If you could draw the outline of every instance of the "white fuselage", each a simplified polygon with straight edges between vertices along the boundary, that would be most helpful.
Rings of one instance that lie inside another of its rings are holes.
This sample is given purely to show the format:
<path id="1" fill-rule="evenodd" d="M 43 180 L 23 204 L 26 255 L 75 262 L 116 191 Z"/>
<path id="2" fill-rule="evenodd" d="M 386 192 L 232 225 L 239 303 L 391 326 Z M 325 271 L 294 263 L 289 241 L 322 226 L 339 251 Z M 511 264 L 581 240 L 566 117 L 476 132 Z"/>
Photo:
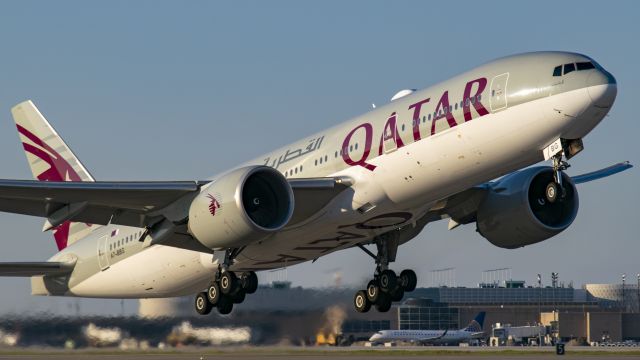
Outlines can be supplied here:
<path id="1" fill-rule="evenodd" d="M 400 227 L 415 222 L 442 199 L 484 182 L 543 160 L 542 149 L 560 137 L 578 138 L 584 136 L 600 122 L 606 113 L 593 107 L 593 94 L 606 93 L 609 85 L 596 85 L 541 97 L 537 99 L 494 111 L 490 109 L 489 85 L 482 96 L 489 113 L 481 117 L 476 112 L 472 121 L 462 121 L 462 109 L 451 111 L 458 120 L 458 126 L 443 129 L 428 137 L 433 123 L 429 120 L 419 121 L 418 130 L 424 135 L 417 141 L 413 136 L 413 119 L 407 105 L 426 97 L 431 97 L 430 108 L 423 113 L 432 113 L 444 88 L 420 91 L 337 127 L 304 139 L 283 149 L 298 149 L 322 137 L 322 149 L 299 155 L 289 162 L 280 149 L 248 164 L 273 165 L 289 178 L 302 177 L 347 176 L 355 180 L 351 190 L 343 192 L 318 214 L 300 224 L 287 228 L 262 242 L 250 245 L 237 257 L 234 270 L 265 270 L 301 263 L 370 239 L 394 226 Z M 142 229 L 111 225 L 100 228 L 55 256 L 51 260 L 63 260 L 69 256 L 79 258 L 75 269 L 83 277 L 67 291 L 70 296 L 127 298 L 164 297 L 192 294 L 206 287 L 210 282 L 220 259 L 214 255 L 160 245 L 148 246 L 150 242 L 126 241 L 128 235 L 140 233 Z M 347 164 L 339 153 L 348 138 L 349 157 L 353 159 L 364 158 L 366 134 L 363 128 L 348 136 L 353 129 L 363 122 L 371 124 L 373 143 L 368 148 L 373 154 L 366 159 L 367 166 Z M 384 125 L 392 112 L 397 112 L 398 137 L 402 140 L 403 146 L 381 141 Z M 462 89 L 448 89 L 453 103 L 460 102 Z M 459 342 L 466 332 L 455 331 L 446 335 Z M 364 215 L 357 210 L 367 203 L 375 207 Z M 270 162 L 279 157 L 289 164 Z M 46 292 L 34 286 L 34 294 Z"/>
<path id="2" fill-rule="evenodd" d="M 420 344 L 453 344 L 467 342 L 472 339 L 473 339 L 476 334 L 470 331 L 462 330 L 450 330 L 445 333 L 445 330 L 384 330 L 378 332 L 371 336 L 369 340 L 371 343 L 378 344 L 390 342 L 402 342 Z"/>

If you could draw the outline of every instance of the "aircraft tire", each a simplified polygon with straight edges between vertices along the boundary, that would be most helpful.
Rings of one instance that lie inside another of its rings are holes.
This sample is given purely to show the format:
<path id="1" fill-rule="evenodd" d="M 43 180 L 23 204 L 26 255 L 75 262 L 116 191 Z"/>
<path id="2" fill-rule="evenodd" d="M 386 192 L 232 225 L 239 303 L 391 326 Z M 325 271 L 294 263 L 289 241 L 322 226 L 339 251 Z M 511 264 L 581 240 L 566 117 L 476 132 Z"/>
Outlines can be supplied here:
<path id="1" fill-rule="evenodd" d="M 392 304 L 391 297 L 388 293 L 381 292 L 379 297 L 378 300 L 375 305 L 376 309 L 380 312 L 388 312 L 390 309 Z"/>
<path id="2" fill-rule="evenodd" d="M 380 274 L 379 281 L 380 289 L 384 291 L 385 292 L 389 292 L 395 288 L 398 281 L 398 279 L 394 271 L 392 270 L 385 270 Z"/>
<path id="3" fill-rule="evenodd" d="M 230 314 L 233 308 L 233 301 L 230 297 L 226 296 L 222 296 L 219 301 L 217 305 L 218 312 L 223 315 Z"/>
<path id="4" fill-rule="evenodd" d="M 195 300 L 195 308 L 199 315 L 206 315 L 210 313 L 213 307 L 213 305 L 208 301 L 207 294 L 206 292 L 201 292 L 196 295 Z"/>
<path id="5" fill-rule="evenodd" d="M 231 300 L 232 298 L 233 303 L 238 304 L 242 303 L 245 299 L 246 295 L 246 292 L 241 288 L 239 289 L 231 295 Z"/>
<path id="6" fill-rule="evenodd" d="M 258 279 L 256 273 L 252 271 L 248 272 L 246 272 L 242 274 L 241 279 L 242 288 L 246 294 L 253 294 L 257 290 L 258 284 Z"/>
<path id="7" fill-rule="evenodd" d="M 215 282 L 213 282 L 209 287 L 207 290 L 207 297 L 208 301 L 212 306 L 216 306 L 222 294 L 221 293 L 219 285 Z"/>
<path id="8" fill-rule="evenodd" d="M 367 286 L 366 293 L 367 299 L 368 299 L 370 303 L 375 304 L 377 301 L 380 295 L 380 288 L 375 280 L 371 280 L 368 284 Z"/>
<path id="9" fill-rule="evenodd" d="M 230 271 L 226 271 L 222 273 L 219 282 L 219 286 L 222 294 L 227 295 L 231 294 L 236 288 L 238 284 L 237 278 L 234 272 Z"/>
<path id="10" fill-rule="evenodd" d="M 364 290 L 360 290 L 355 294 L 354 299 L 354 306 L 356 311 L 361 313 L 365 313 L 369 311 L 371 307 L 371 303 L 368 298 L 367 296 L 367 292 Z"/>
<path id="11" fill-rule="evenodd" d="M 403 299 L 404 295 L 404 288 L 399 283 L 389 294 L 391 298 L 391 300 L 395 302 L 400 301 Z"/>
<path id="12" fill-rule="evenodd" d="M 399 280 L 400 280 L 400 283 L 404 289 L 405 292 L 409 292 L 414 291 L 417 285 L 417 276 L 416 274 L 413 270 L 407 269 L 401 272 Z"/>
<path id="13" fill-rule="evenodd" d="M 550 182 L 546 187 L 545 192 L 545 196 L 546 200 L 550 203 L 553 203 L 557 200 L 559 192 L 558 186 L 559 185 L 554 182 Z"/>

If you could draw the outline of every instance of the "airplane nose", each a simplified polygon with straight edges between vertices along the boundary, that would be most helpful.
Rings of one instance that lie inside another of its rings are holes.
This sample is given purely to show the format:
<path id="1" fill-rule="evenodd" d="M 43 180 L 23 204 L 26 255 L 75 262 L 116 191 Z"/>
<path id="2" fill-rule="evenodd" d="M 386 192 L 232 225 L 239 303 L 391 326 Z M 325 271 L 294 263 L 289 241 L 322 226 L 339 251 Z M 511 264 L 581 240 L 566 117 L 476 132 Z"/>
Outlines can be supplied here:
<path id="1" fill-rule="evenodd" d="M 589 95 L 594 106 L 604 108 L 610 108 L 614 103 L 617 93 L 617 83 L 615 78 L 609 73 L 604 70 L 598 70 L 589 75 L 587 82 L 587 87 Z"/>

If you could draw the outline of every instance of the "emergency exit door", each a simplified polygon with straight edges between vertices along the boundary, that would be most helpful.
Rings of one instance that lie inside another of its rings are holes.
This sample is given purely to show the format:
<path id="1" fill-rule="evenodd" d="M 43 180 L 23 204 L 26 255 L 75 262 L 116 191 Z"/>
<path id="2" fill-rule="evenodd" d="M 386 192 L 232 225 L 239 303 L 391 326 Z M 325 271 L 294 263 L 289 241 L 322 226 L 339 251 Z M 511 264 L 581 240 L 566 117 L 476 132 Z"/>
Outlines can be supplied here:
<path id="1" fill-rule="evenodd" d="M 108 238 L 105 234 L 105 236 L 100 237 L 97 243 L 98 249 L 97 248 L 98 258 L 98 263 L 101 270 L 105 270 L 109 267 L 109 263 L 108 242 Z"/>
<path id="2" fill-rule="evenodd" d="M 493 112 L 507 108 L 507 85 L 508 81 L 509 73 L 505 73 L 494 77 L 491 82 L 490 91 L 490 107 L 492 112 Z"/>

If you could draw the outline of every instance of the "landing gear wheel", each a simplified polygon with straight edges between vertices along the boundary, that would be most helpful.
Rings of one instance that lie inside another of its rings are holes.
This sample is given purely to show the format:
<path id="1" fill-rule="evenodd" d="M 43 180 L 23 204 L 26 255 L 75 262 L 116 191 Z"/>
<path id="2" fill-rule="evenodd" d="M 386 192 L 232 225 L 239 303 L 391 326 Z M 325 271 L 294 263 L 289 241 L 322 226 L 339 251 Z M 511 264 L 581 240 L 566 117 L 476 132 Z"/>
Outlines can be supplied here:
<path id="1" fill-rule="evenodd" d="M 237 278 L 234 272 L 230 271 L 226 271 L 222 273 L 222 274 L 219 281 L 220 285 L 220 287 L 219 285 L 221 291 L 224 295 L 228 295 L 232 293 L 236 287 L 237 285 Z"/>
<path id="2" fill-rule="evenodd" d="M 243 273 L 241 277 L 241 284 L 242 288 L 246 294 L 253 294 L 257 290 L 258 284 L 258 279 L 256 273 L 252 271 L 244 273 Z"/>
<path id="3" fill-rule="evenodd" d="M 225 315 L 231 313 L 231 312 L 233 308 L 233 301 L 230 297 L 226 296 L 222 296 L 219 301 L 217 305 L 218 312 L 221 314 Z"/>
<path id="4" fill-rule="evenodd" d="M 222 294 L 221 295 L 220 289 L 217 283 L 213 282 L 209 287 L 206 294 L 208 302 L 213 306 L 216 306 Z"/>
<path id="5" fill-rule="evenodd" d="M 392 302 L 390 295 L 386 293 L 382 292 L 381 292 L 377 302 L 375 304 L 376 309 L 380 312 L 387 312 L 390 310 Z"/>
<path id="6" fill-rule="evenodd" d="M 557 186 L 559 185 L 554 182 L 550 182 L 546 187 L 545 192 L 545 196 L 546 200 L 550 203 L 554 203 L 557 200 L 559 191 Z"/>
<path id="7" fill-rule="evenodd" d="M 404 289 L 399 283 L 389 294 L 391 298 L 391 300 L 395 302 L 400 301 L 401 301 L 404 296 L 405 289 L 404 291 Z"/>
<path id="8" fill-rule="evenodd" d="M 207 293 L 203 292 L 201 292 L 196 295 L 195 300 L 195 308 L 197 312 L 201 315 L 206 315 L 210 313 L 213 307 L 213 305 L 208 301 L 207 297 Z"/>
<path id="9" fill-rule="evenodd" d="M 232 300 L 233 303 L 237 304 L 241 303 L 245 300 L 246 294 L 246 292 L 242 289 L 240 288 L 230 296 Z"/>
<path id="10" fill-rule="evenodd" d="M 355 294 L 354 299 L 354 306 L 357 312 L 364 313 L 368 312 L 369 311 L 371 307 L 371 303 L 368 299 L 367 292 L 364 290 L 360 290 Z"/>
<path id="11" fill-rule="evenodd" d="M 379 279 L 380 287 L 383 291 L 388 292 L 389 292 L 395 288 L 397 284 L 397 277 L 395 273 L 391 270 L 384 270 L 380 275 Z"/>
<path id="12" fill-rule="evenodd" d="M 375 280 L 371 280 L 368 284 L 367 286 L 366 293 L 367 298 L 369 302 L 374 304 L 378 301 L 380 294 L 381 293 L 380 288 Z"/>
<path id="13" fill-rule="evenodd" d="M 401 272 L 399 279 L 401 281 L 399 281 L 405 292 L 409 292 L 414 291 L 417 285 L 417 276 L 416 274 L 413 270 L 407 269 Z"/>

